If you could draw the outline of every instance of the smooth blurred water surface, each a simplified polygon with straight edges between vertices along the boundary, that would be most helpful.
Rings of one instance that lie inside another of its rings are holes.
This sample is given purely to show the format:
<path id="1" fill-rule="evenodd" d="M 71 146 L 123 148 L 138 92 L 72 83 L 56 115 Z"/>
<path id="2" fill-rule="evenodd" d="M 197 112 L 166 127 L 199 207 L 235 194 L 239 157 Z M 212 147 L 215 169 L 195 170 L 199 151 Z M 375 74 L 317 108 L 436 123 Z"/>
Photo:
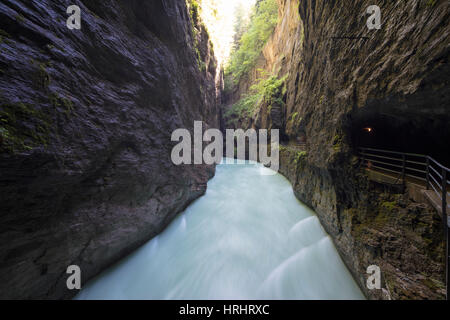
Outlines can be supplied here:
<path id="1" fill-rule="evenodd" d="M 215 177 L 209 181 L 206 195 L 197 200 L 178 216 L 164 232 L 150 241 L 139 249 L 86 284 L 75 299 L 365 299 L 340 258 L 329 236 L 324 232 L 316 215 L 295 198 L 291 184 L 281 175 L 261 175 L 266 168 L 253 162 L 240 161 L 238 165 L 218 165 Z"/>

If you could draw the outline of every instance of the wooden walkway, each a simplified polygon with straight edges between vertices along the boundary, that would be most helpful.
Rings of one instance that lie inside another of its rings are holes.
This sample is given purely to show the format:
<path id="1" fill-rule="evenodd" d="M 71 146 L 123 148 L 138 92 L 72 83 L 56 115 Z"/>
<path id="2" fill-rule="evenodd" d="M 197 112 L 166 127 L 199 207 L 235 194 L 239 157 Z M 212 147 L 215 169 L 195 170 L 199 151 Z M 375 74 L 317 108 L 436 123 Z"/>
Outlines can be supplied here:
<path id="1" fill-rule="evenodd" d="M 427 202 L 433 206 L 441 218 L 444 231 L 444 235 L 446 243 L 445 247 L 446 263 L 446 276 L 447 300 L 449 300 L 450 274 L 450 254 L 449 249 L 450 241 L 449 237 L 450 233 L 450 219 L 448 214 L 450 210 L 450 169 L 441 164 L 433 158 L 427 155 L 401 152 L 369 148 L 359 148 L 359 154 L 362 166 L 367 172 L 370 180 L 389 185 L 405 187 L 409 195 L 418 202 Z"/>
<path id="2" fill-rule="evenodd" d="M 406 177 L 404 182 L 400 174 L 395 174 L 391 172 L 385 171 L 381 169 L 371 169 L 365 168 L 366 172 L 370 180 L 379 183 L 388 185 L 399 186 L 399 187 L 404 185 L 410 189 L 414 189 L 413 192 L 417 193 L 417 192 L 421 193 L 426 200 L 428 204 L 435 208 L 438 214 L 442 217 L 442 201 L 434 191 L 426 189 L 426 184 L 423 180 L 417 179 L 413 177 Z M 447 204 L 450 204 L 450 195 L 447 194 Z M 448 216 L 448 224 L 450 228 L 450 219 Z M 450 187 L 447 187 L 447 190 L 450 191 Z M 415 199 L 421 198 L 416 196 Z M 419 200 L 418 202 L 423 202 Z"/>

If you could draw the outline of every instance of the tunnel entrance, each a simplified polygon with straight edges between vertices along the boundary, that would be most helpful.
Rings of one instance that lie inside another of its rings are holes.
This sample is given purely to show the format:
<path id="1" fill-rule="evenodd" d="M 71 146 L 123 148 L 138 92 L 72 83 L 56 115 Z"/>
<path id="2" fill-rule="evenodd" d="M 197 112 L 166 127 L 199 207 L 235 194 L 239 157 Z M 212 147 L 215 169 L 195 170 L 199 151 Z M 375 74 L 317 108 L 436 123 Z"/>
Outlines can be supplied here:
<path id="1" fill-rule="evenodd" d="M 400 152 L 424 154 L 432 157 L 448 168 L 450 164 L 450 119 L 448 115 L 442 116 L 434 116 L 418 115 L 406 112 L 401 113 L 391 107 L 387 111 L 388 107 L 377 106 L 379 107 L 362 108 L 353 113 L 351 117 L 350 133 L 353 146 L 356 150 L 360 147 L 366 147 Z"/>

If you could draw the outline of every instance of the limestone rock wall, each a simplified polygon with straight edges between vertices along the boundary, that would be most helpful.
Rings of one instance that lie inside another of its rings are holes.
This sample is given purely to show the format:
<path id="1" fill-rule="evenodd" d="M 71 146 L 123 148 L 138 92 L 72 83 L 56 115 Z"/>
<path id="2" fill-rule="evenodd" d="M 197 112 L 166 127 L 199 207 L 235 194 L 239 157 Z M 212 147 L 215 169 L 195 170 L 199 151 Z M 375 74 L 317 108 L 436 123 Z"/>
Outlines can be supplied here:
<path id="1" fill-rule="evenodd" d="M 343 259 L 367 296 L 374 299 L 439 299 L 444 297 L 443 243 L 439 218 L 433 210 L 425 204 L 415 203 L 405 195 L 386 191 L 381 186 L 370 183 L 359 165 L 355 141 L 365 121 L 376 121 L 382 131 L 387 124 L 397 132 L 406 147 L 414 148 L 414 142 L 406 139 L 417 132 L 426 136 L 432 151 L 445 150 L 444 141 L 448 141 L 450 120 L 449 69 L 448 65 L 450 25 L 448 1 L 384 1 L 379 4 L 382 14 L 382 29 L 370 31 L 365 24 L 369 16 L 366 11 L 373 1 L 351 1 L 280 0 L 280 21 L 273 36 L 266 46 L 258 64 L 282 76 L 287 74 L 285 101 L 285 108 L 274 114 L 262 105 L 252 118 L 240 122 L 245 127 L 272 128 L 274 119 L 282 119 L 281 129 L 285 137 L 281 151 L 281 173 L 288 177 L 298 198 L 313 208 L 317 213 L 324 227 L 331 235 Z M 383 273 L 383 290 L 368 291 L 365 285 L 367 267 L 372 264 L 380 265 Z M 244 93 L 255 76 L 256 69 L 238 85 L 236 100 Z M 299 19 L 294 13 L 293 8 L 298 9 Z M 307 146 L 298 147 L 300 141 Z"/>
<path id="2" fill-rule="evenodd" d="M 170 160 L 171 134 L 177 128 L 193 129 L 194 120 L 201 120 L 211 127 L 219 127 L 219 111 L 216 103 L 215 74 L 216 64 L 206 32 L 197 32 L 194 40 L 191 20 L 185 2 L 177 0 L 127 1 L 71 1 L 61 0 L 17 1 L 7 0 L 0 3 L 0 223 L 0 298 L 70 298 L 76 293 L 66 289 L 66 267 L 73 264 L 81 266 L 83 283 L 157 234 L 187 205 L 205 192 L 208 179 L 214 174 L 214 166 L 197 166 L 175 167 Z M 82 14 L 81 30 L 69 30 L 66 26 L 67 6 L 79 4 Z"/>

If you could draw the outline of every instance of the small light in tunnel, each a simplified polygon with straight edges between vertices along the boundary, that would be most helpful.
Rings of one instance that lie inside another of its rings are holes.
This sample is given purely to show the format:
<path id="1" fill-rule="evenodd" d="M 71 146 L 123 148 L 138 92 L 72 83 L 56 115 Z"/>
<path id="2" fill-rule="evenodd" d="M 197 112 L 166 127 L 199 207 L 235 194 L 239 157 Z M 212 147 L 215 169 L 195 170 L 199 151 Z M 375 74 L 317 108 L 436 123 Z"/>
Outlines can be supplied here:
<path id="1" fill-rule="evenodd" d="M 370 133 L 373 131 L 373 128 L 369 127 L 367 127 L 363 129 L 365 132 Z"/>

